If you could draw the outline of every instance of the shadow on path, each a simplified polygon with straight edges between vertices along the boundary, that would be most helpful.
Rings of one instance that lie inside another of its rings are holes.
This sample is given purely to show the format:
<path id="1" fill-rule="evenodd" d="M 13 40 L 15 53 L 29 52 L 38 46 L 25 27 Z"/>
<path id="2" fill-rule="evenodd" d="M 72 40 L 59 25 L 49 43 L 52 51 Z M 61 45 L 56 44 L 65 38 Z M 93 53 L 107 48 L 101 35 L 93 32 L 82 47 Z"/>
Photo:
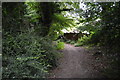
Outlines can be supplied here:
<path id="1" fill-rule="evenodd" d="M 63 51 L 64 54 L 62 58 L 58 61 L 59 63 L 58 67 L 52 71 L 52 75 L 51 78 L 99 78 L 101 77 L 99 72 L 93 68 L 94 62 L 92 58 L 93 57 L 89 55 L 87 50 L 85 48 L 81 47 L 74 47 L 74 46 L 69 44 L 65 44 L 65 49 Z"/>

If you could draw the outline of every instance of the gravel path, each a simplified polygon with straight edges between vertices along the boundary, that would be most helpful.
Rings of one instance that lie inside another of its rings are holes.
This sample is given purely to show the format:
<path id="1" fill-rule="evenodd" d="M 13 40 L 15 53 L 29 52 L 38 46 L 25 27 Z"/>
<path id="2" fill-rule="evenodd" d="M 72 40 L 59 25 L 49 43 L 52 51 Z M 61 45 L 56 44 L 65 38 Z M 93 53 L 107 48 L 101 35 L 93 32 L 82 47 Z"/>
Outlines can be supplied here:
<path id="1" fill-rule="evenodd" d="M 51 78 L 97 78 L 101 77 L 98 71 L 94 69 L 93 64 L 94 66 L 94 61 L 92 57 L 85 48 L 81 47 L 74 47 L 74 46 L 69 44 L 65 44 L 65 49 L 63 51 L 64 54 L 62 58 L 58 61 L 59 63 L 58 67 L 52 71 L 52 75 Z"/>

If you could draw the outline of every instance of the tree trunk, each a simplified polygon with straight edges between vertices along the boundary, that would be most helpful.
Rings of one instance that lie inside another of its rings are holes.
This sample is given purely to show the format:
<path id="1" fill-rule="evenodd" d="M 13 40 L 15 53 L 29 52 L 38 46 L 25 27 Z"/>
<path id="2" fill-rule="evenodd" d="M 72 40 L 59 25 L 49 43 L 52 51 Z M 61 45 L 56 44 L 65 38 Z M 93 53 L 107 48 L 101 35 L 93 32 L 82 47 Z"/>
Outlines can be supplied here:
<path id="1" fill-rule="evenodd" d="M 53 6 L 51 5 L 54 3 L 46 2 L 41 2 L 40 5 L 41 9 L 42 21 L 42 28 L 41 26 L 42 30 L 42 34 L 40 35 L 45 36 L 47 36 L 49 32 L 50 27 L 52 22 L 52 16 L 54 12 L 53 10 L 54 10 Z"/>

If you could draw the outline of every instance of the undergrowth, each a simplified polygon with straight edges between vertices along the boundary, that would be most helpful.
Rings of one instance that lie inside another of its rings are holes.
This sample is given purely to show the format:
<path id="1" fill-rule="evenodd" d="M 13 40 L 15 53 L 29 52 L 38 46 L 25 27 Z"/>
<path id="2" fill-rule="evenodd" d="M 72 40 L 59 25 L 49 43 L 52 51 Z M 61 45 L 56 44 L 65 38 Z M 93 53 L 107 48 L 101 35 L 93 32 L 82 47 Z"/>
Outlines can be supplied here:
<path id="1" fill-rule="evenodd" d="M 56 49 L 59 50 L 64 49 L 64 42 L 58 41 L 57 40 Z"/>
<path id="2" fill-rule="evenodd" d="M 2 74 L 3 78 L 42 78 L 47 77 L 48 73 L 49 70 L 57 65 L 56 62 L 59 57 L 60 53 L 57 52 L 55 47 L 53 45 L 51 40 L 47 37 L 43 37 L 37 36 L 34 32 L 34 30 L 29 30 L 22 32 L 17 35 L 12 34 L 14 33 L 4 32 L 3 35 L 3 58 L 3 65 L 2 63 L 3 69 Z"/>

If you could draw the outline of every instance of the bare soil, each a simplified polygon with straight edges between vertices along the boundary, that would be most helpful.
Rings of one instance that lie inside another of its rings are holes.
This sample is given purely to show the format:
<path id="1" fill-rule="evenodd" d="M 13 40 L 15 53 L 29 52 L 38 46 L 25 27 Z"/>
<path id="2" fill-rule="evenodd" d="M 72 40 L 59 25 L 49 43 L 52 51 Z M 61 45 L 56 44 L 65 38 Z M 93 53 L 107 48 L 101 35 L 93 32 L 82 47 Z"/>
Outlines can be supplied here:
<path id="1" fill-rule="evenodd" d="M 88 50 L 83 47 L 74 47 L 74 46 L 69 44 L 65 44 L 65 48 L 66 49 L 62 50 L 63 54 L 63 57 L 59 59 L 61 60 L 58 61 L 59 64 L 58 67 L 53 70 L 51 74 L 53 74 L 49 77 L 52 78 L 101 78 L 102 76 L 100 72 L 96 69 L 95 68 L 94 66 L 96 65 L 94 58 L 93 59 L 94 55 L 93 57 Z"/>

